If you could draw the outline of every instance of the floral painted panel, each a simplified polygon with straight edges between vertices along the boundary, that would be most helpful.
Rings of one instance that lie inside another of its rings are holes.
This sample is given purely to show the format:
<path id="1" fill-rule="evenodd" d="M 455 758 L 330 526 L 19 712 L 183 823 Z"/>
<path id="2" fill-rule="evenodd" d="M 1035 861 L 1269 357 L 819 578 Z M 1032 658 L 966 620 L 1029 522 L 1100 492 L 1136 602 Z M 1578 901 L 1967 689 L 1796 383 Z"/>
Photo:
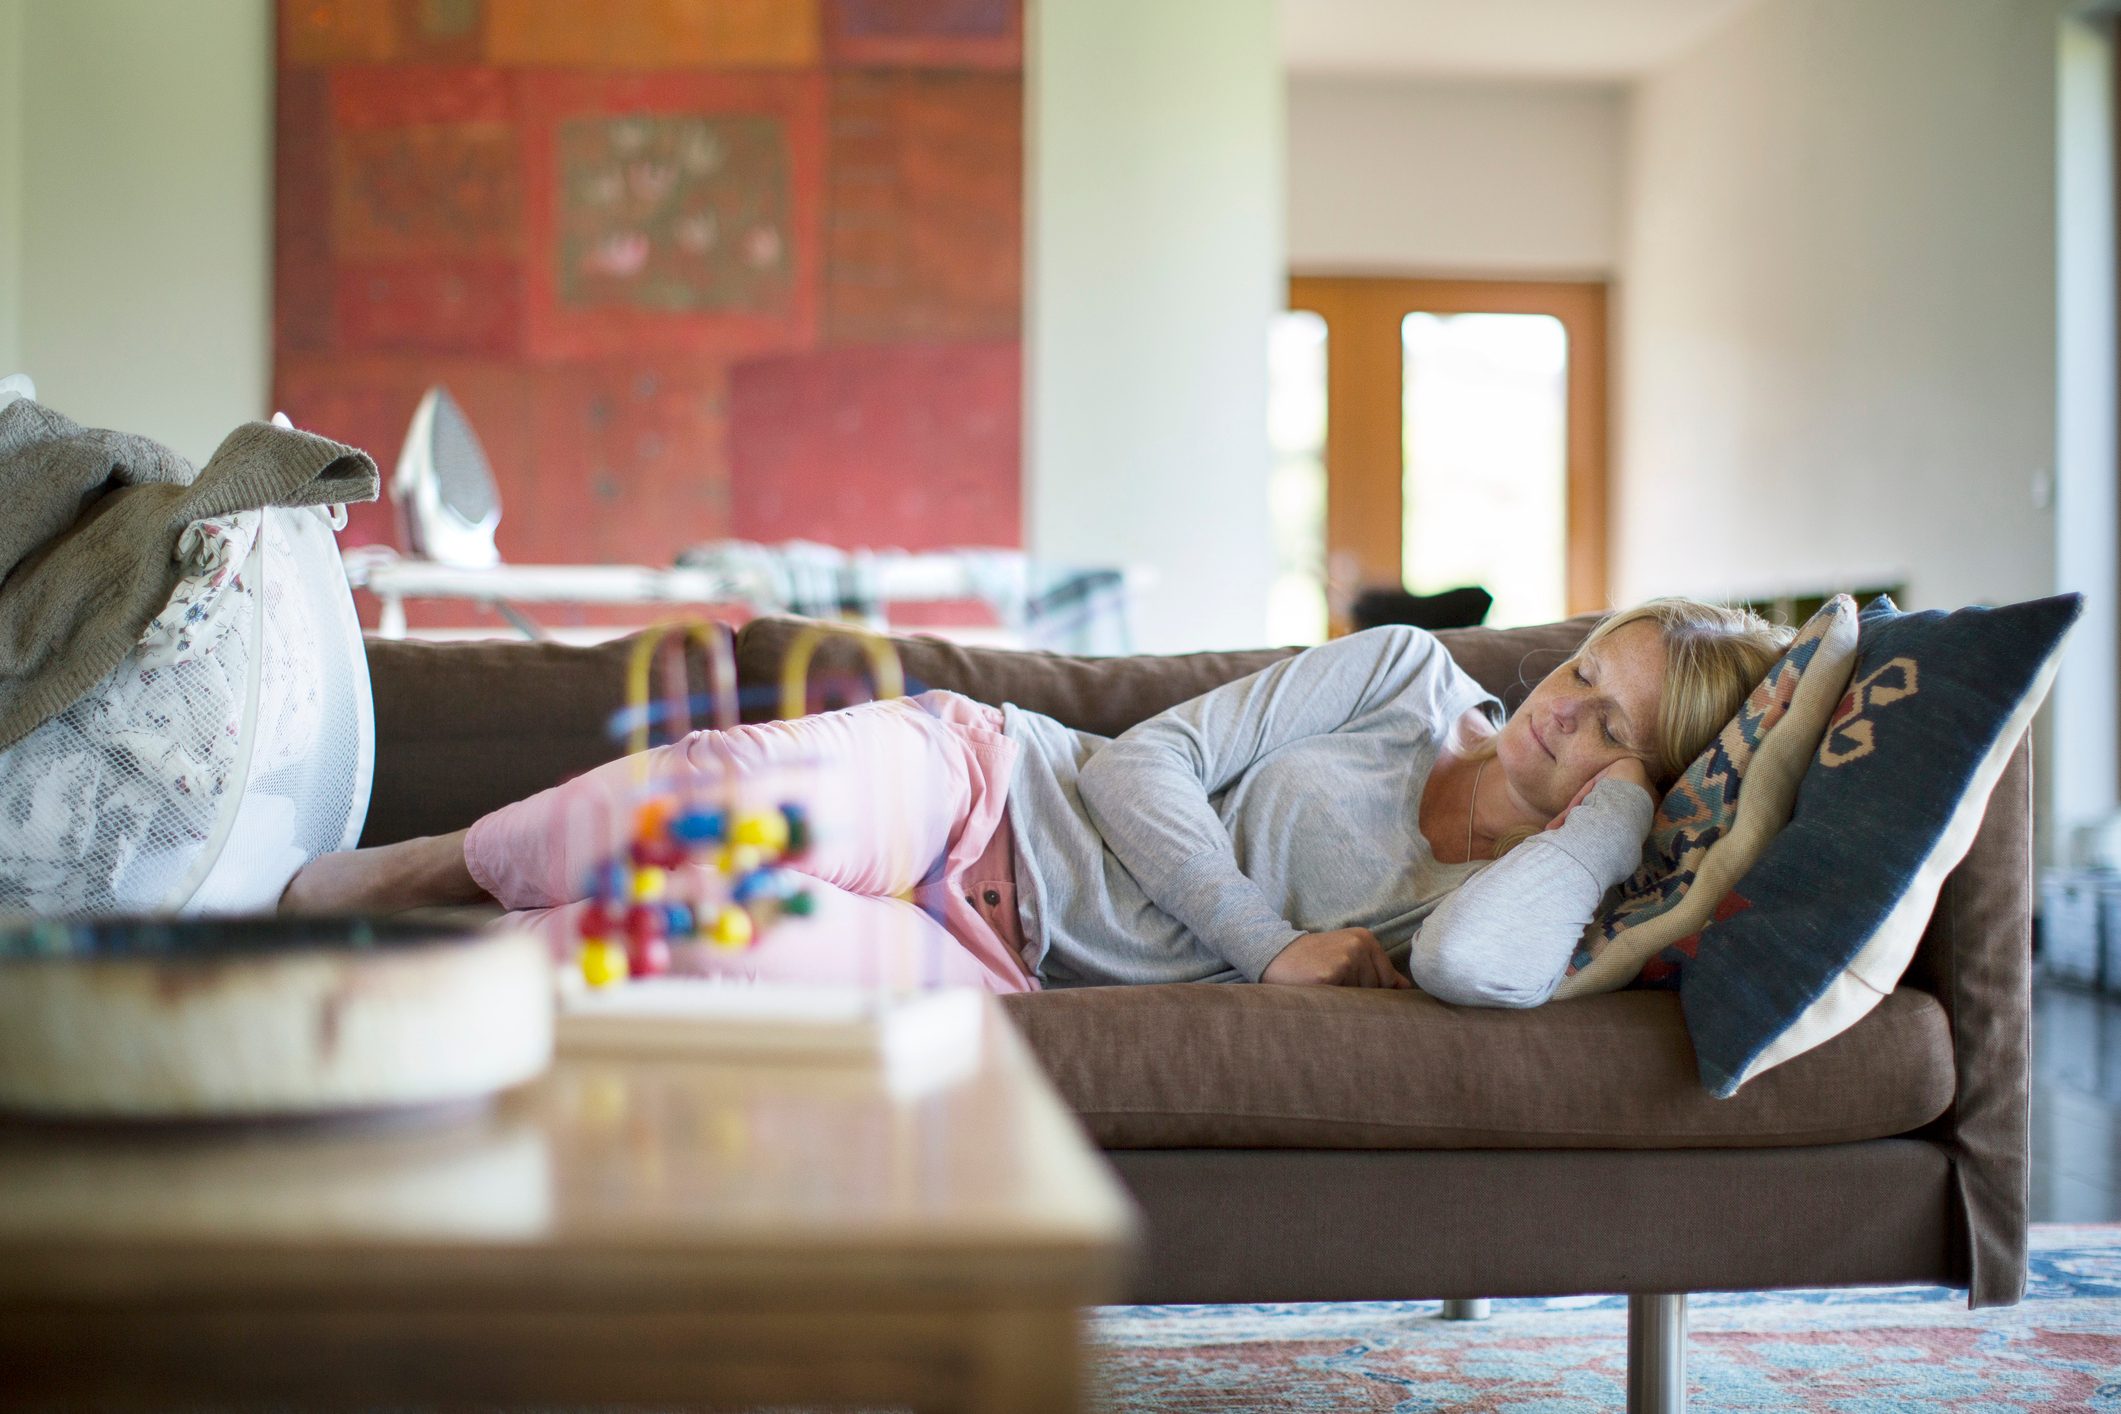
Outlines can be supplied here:
<path id="1" fill-rule="evenodd" d="M 788 307 L 793 279 L 790 165 L 783 127 L 771 118 L 755 115 L 633 115 L 617 118 L 577 118 L 560 123 L 558 141 L 561 211 L 555 276 L 562 302 L 579 309 L 620 306 L 676 313 L 724 309 L 779 310 Z"/>

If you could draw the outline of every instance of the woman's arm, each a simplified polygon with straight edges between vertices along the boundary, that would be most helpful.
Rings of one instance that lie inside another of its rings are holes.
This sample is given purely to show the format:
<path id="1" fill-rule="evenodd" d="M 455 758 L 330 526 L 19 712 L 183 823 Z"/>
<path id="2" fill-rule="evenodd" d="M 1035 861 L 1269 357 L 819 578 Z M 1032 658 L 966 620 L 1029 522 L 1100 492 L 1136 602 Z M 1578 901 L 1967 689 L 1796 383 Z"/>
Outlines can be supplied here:
<path id="1" fill-rule="evenodd" d="M 1354 634 L 1311 649 L 1161 713 L 1099 748 L 1083 766 L 1077 783 L 1082 803 L 1105 842 L 1152 902 L 1254 982 L 1282 949 L 1302 934 L 1238 867 L 1231 837 L 1209 801 L 1255 762 L 1289 742 L 1339 729 L 1406 690 L 1424 674 L 1451 670 L 1442 646 L 1425 631 L 1395 626 Z"/>
<path id="2" fill-rule="evenodd" d="M 1416 985 L 1441 1000 L 1462 1005 L 1523 1008 L 1544 1003 L 1559 984 L 1572 953 L 1607 890 L 1638 867 L 1656 807 L 1648 789 L 1622 780 L 1600 779 L 1559 825 L 1523 842 L 1497 862 L 1466 880 L 1423 924 L 1410 945 L 1409 968 Z"/>

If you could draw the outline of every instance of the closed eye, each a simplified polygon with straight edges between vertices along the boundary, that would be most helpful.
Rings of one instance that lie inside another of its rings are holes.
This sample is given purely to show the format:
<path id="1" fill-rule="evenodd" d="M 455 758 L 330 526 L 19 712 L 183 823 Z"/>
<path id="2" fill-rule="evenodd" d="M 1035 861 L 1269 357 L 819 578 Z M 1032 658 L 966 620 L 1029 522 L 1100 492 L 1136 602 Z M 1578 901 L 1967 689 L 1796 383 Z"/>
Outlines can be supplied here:
<path id="1" fill-rule="evenodd" d="M 1612 732 L 1609 725 L 1610 719 L 1602 714 L 1600 720 L 1601 731 L 1606 743 L 1626 750 L 1624 745 Z M 1572 673 L 1578 683 L 1586 687 L 1591 686 L 1580 666 L 1572 666 Z"/>

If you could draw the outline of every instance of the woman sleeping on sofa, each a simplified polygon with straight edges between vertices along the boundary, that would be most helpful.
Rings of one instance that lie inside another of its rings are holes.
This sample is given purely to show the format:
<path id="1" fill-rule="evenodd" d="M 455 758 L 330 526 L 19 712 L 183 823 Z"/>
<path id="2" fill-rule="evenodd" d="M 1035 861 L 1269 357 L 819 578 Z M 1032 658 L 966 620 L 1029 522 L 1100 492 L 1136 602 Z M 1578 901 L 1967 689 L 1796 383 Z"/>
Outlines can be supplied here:
<path id="1" fill-rule="evenodd" d="M 1070 729 L 1044 715 L 939 691 L 789 721 L 695 733 L 651 752 L 654 772 L 775 773 L 794 762 L 822 762 L 810 808 L 820 836 L 796 866 L 815 879 L 816 914 L 782 924 L 750 951 L 715 954 L 715 972 L 762 981 L 844 981 L 903 975 L 1003 992 L 1092 984 L 1228 981 L 1420 988 L 1456 1004 L 1527 1007 L 1548 999 L 1604 893 L 1636 868 L 1659 794 L 1732 716 L 1791 636 L 1747 612 L 1665 598 L 1610 616 L 1509 715 L 1424 630 L 1376 627 L 1315 647 L 1152 717 L 1113 740 Z M 600 846 L 595 827 L 619 816 L 640 775 L 623 759 L 485 816 L 466 831 L 318 858 L 290 884 L 282 906 L 298 911 L 379 910 L 492 898 L 559 942 L 572 937 Z"/>

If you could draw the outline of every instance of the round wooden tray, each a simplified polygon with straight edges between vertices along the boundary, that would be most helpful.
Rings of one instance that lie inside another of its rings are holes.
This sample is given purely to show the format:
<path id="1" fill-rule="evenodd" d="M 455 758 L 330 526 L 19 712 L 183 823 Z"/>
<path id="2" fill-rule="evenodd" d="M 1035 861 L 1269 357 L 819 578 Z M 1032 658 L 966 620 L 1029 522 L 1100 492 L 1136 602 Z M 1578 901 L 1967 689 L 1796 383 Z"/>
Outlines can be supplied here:
<path id="1" fill-rule="evenodd" d="M 56 1119 L 207 1119 L 305 1117 L 477 1099 L 540 1074 L 551 1060 L 554 988 L 548 950 L 530 935 L 506 931 L 477 932 L 389 920 L 266 917 L 238 919 L 121 919 L 0 923 L 0 1110 Z"/>

